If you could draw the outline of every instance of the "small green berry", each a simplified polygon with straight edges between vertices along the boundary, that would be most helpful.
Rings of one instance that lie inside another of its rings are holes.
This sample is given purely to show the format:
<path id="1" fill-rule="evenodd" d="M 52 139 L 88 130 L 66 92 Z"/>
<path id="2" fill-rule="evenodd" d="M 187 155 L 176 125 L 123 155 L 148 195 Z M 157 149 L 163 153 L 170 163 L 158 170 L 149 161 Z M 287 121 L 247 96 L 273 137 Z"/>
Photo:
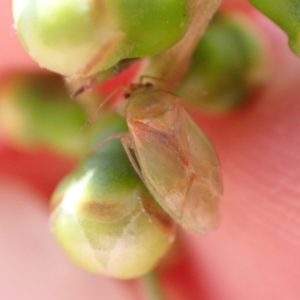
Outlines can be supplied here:
<path id="1" fill-rule="evenodd" d="M 287 34 L 289 38 L 289 45 L 292 50 L 296 55 L 300 56 L 300 6 L 298 0 L 277 0 L 273 1 L 265 0 L 250 0 L 251 3 L 258 9 L 273 21 L 284 30 Z"/>
<path id="2" fill-rule="evenodd" d="M 24 148 L 31 149 L 41 147 L 39 146 L 50 148 L 56 152 L 66 155 L 76 157 L 81 156 L 85 148 L 85 137 L 80 131 L 81 126 L 85 123 L 87 116 L 83 108 L 69 97 L 69 92 L 65 85 L 63 78 L 55 74 L 43 72 L 18 72 L 6 76 L 1 82 L 0 103 L 0 119 L 1 117 L 0 129 L 11 144 Z"/>
<path id="3" fill-rule="evenodd" d="M 62 180 L 52 197 L 52 206 L 53 210 L 51 220 L 52 229 L 54 234 L 63 248 L 73 261 L 85 269 L 111 277 L 125 279 L 138 277 L 152 270 L 169 248 L 174 238 L 175 223 L 160 207 L 146 189 L 131 165 L 119 140 L 110 140 L 105 145 L 82 161 L 76 169 Z M 101 124 L 98 128 L 100 135 L 100 140 L 113 133 L 127 130 L 126 123 L 120 116 L 109 114 L 101 117 L 96 125 Z"/>
<path id="4" fill-rule="evenodd" d="M 88 76 L 116 65 L 120 61 L 127 58 L 141 57 L 156 54 L 170 47 L 183 37 L 188 27 L 188 20 L 187 5 L 185 1 L 179 0 L 166 1 L 154 0 L 143 2 L 136 0 L 63 0 L 58 1 L 48 0 L 13 0 L 13 12 L 16 30 L 22 43 L 29 53 L 41 66 L 64 75 Z"/>
<path id="5" fill-rule="evenodd" d="M 244 16 L 237 14 L 218 14 L 213 20 L 197 46 L 194 53 L 192 63 L 190 69 L 176 93 L 182 98 L 204 110 L 215 112 L 226 112 L 241 106 L 247 101 L 251 93 L 265 82 L 267 77 L 267 70 L 265 46 L 259 34 L 252 25 Z"/>

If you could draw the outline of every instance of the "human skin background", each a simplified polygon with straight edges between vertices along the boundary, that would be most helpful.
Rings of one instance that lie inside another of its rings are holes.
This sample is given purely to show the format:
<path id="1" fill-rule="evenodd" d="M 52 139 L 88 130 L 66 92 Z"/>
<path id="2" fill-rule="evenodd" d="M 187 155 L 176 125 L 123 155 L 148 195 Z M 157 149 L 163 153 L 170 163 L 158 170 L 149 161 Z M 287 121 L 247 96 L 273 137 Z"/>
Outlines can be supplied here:
<path id="1" fill-rule="evenodd" d="M 215 144 L 223 167 L 225 193 L 222 203 L 222 216 L 218 230 L 206 236 L 181 234 L 185 250 L 177 265 L 162 273 L 162 282 L 171 300 L 190 299 L 213 300 L 296 300 L 300 299 L 300 149 L 300 59 L 289 52 L 286 36 L 275 26 L 257 13 L 253 13 L 245 1 L 225 1 L 224 7 L 244 10 L 252 15 L 265 38 L 268 46 L 271 70 L 269 83 L 250 105 L 239 111 L 223 117 L 211 117 L 198 114 L 198 120 Z M 136 300 L 142 297 L 135 281 L 123 282 L 92 275 L 74 266 L 64 255 L 50 234 L 48 222 L 47 198 L 58 179 L 72 166 L 72 162 L 63 161 L 49 153 L 23 154 L 0 143 L 0 299 L 23 300 L 39 299 L 46 300 L 109 299 Z M 11 1 L 3 0 L 0 4 L 0 30 L 1 44 L 0 77 L 11 68 L 37 68 L 21 47 L 12 28 Z"/>

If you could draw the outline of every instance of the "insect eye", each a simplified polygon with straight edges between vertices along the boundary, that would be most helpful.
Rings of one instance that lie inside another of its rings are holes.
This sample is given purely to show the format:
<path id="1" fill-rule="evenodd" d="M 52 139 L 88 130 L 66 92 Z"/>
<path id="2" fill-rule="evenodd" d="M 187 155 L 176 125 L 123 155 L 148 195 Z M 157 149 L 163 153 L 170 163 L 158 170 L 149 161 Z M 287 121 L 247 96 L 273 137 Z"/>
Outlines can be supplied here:
<path id="1" fill-rule="evenodd" d="M 145 87 L 148 88 L 153 88 L 154 87 L 152 83 L 148 82 L 146 84 L 145 82 Z"/>
<path id="2" fill-rule="evenodd" d="M 127 99 L 131 96 L 131 94 L 127 92 L 124 94 L 124 98 Z"/>

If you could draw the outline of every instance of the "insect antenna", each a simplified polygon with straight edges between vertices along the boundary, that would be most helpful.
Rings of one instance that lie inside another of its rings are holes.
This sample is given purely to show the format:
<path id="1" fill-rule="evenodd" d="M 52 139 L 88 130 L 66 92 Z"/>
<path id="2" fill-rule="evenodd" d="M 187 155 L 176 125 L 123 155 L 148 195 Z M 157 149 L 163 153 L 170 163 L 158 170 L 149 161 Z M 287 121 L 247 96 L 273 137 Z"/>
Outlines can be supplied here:
<path id="1" fill-rule="evenodd" d="M 170 89 L 168 86 L 168 82 L 162 78 L 157 77 L 149 75 L 141 75 L 139 79 L 139 84 L 141 85 L 145 85 L 150 84 L 152 83 L 143 83 L 144 80 L 147 79 L 155 80 L 163 83 L 166 84 L 167 88 L 161 88 L 164 90 L 169 91 Z M 186 86 L 182 83 L 176 83 L 173 87 L 173 89 L 179 88 L 185 91 L 190 92 L 194 92 L 199 94 L 199 91 L 191 86 L 191 85 Z M 206 96 L 209 94 L 205 91 L 202 91 L 201 94 L 202 96 Z"/>
<path id="2" fill-rule="evenodd" d="M 94 88 L 98 85 L 120 73 L 128 68 L 139 59 L 125 59 L 123 60 L 122 60 L 116 65 L 104 71 L 99 72 L 96 74 L 90 77 L 86 78 L 84 82 L 80 84 L 80 83 L 77 84 L 81 85 L 71 94 L 71 98 L 73 99 L 86 92 Z M 66 80 L 70 82 L 77 79 L 74 77 L 70 77 Z"/>
<path id="3" fill-rule="evenodd" d="M 71 99 L 74 99 L 83 93 L 92 89 L 100 83 L 98 79 L 94 76 L 90 78 L 89 78 L 77 89 L 70 95 Z"/>
<path id="4" fill-rule="evenodd" d="M 124 137 L 128 135 L 128 132 L 119 132 L 121 133 L 116 133 L 108 136 L 91 150 L 88 153 L 88 155 L 90 155 L 94 154 L 99 150 L 106 144 L 110 141 L 115 139 L 119 139 L 120 140 Z"/>
<path id="5" fill-rule="evenodd" d="M 81 130 L 83 130 L 91 123 L 92 123 L 101 109 L 108 101 L 109 100 L 120 90 L 123 89 L 123 90 L 125 89 L 126 90 L 124 86 L 120 86 L 116 88 L 100 103 L 100 104 L 89 119 L 81 128 Z"/>

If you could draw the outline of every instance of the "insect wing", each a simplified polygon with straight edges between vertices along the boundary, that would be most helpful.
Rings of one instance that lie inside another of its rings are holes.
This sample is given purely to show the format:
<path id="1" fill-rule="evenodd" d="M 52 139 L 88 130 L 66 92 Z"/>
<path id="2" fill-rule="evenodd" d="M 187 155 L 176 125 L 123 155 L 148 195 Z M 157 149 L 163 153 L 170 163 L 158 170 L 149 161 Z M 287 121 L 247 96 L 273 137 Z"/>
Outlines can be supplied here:
<path id="1" fill-rule="evenodd" d="M 129 127 L 133 141 L 133 145 L 147 186 L 161 206 L 181 225 L 190 231 L 199 232 L 206 232 L 216 225 L 218 217 L 218 209 L 220 196 L 222 193 L 222 180 L 219 161 L 213 147 L 208 139 L 186 111 L 180 106 L 175 112 L 174 124 L 169 124 L 169 130 L 166 132 L 164 125 L 160 131 L 156 123 L 154 128 L 147 124 L 138 121 L 131 123 Z"/>
<path id="2" fill-rule="evenodd" d="M 219 160 L 213 146 L 209 140 L 199 127 L 185 110 L 181 109 L 179 112 L 177 121 L 180 125 L 176 134 L 178 142 L 189 163 L 188 169 L 191 175 L 188 183 L 190 187 L 185 199 L 184 204 L 181 224 L 185 227 L 193 231 L 200 232 L 206 232 L 213 228 L 217 224 L 219 213 L 219 204 L 221 196 L 223 192 L 222 175 Z"/>
<path id="3" fill-rule="evenodd" d="M 130 124 L 129 128 L 132 136 L 134 149 L 146 184 L 148 188 L 162 207 L 179 223 L 181 218 L 183 207 L 183 201 L 187 186 L 188 175 L 187 175 L 185 166 L 177 147 L 176 142 L 168 133 L 159 130 L 141 122 L 135 122 Z"/>

